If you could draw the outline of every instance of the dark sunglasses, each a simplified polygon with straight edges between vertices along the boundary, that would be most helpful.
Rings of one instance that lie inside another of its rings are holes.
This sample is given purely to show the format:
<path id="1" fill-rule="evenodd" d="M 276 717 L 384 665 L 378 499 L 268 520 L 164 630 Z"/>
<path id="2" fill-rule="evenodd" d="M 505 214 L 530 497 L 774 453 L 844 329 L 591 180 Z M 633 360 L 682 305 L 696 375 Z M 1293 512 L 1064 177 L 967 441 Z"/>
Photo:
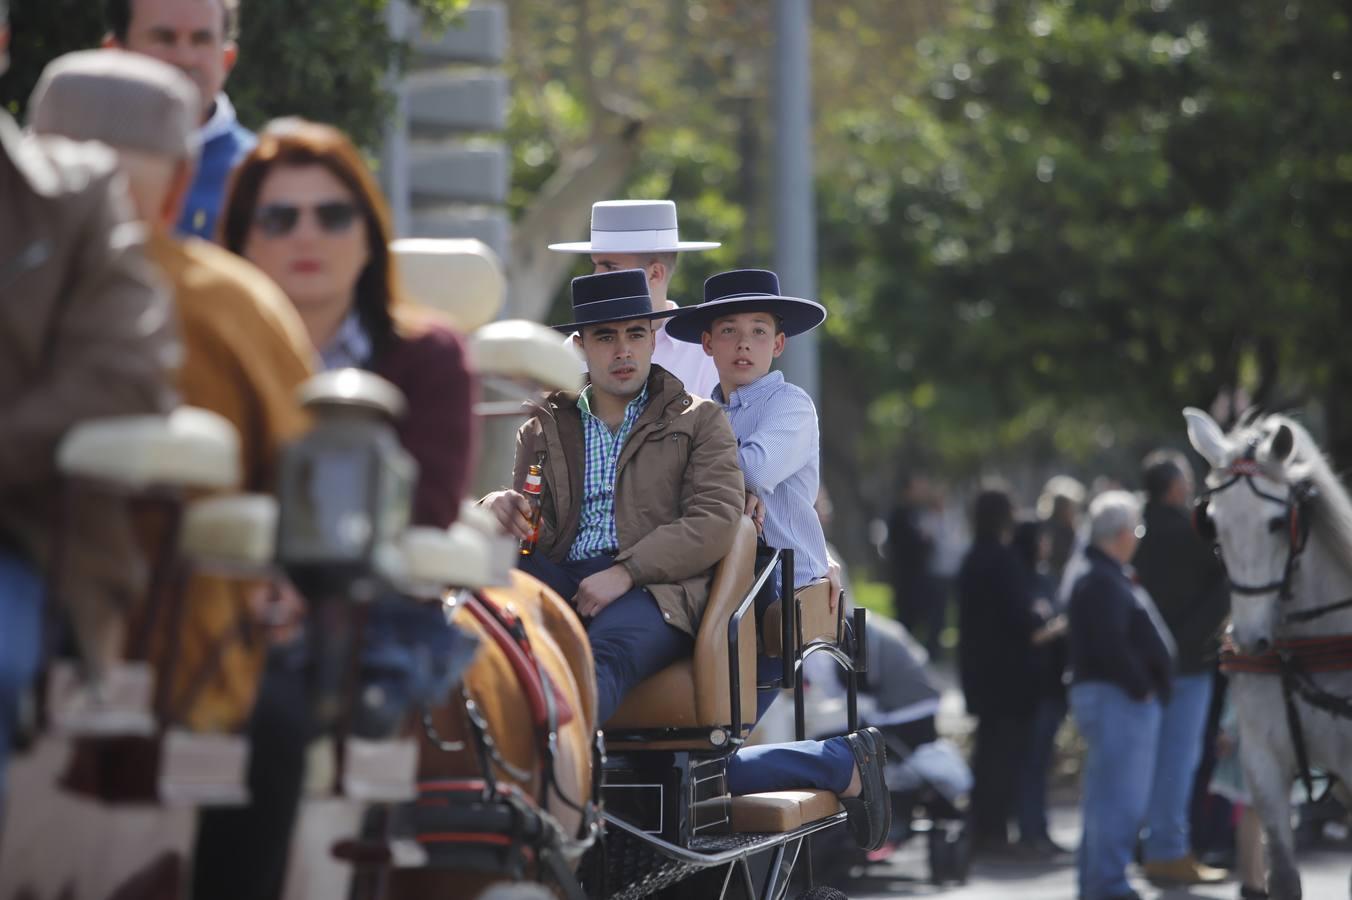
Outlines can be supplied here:
<path id="1" fill-rule="evenodd" d="M 262 233 L 270 237 L 281 237 L 290 234 L 298 225 L 302 211 L 306 209 L 312 209 L 322 231 L 332 234 L 340 233 L 351 227 L 358 214 L 357 205 L 346 201 L 331 201 L 308 207 L 285 204 L 269 204 L 258 208 L 253 220 Z"/>

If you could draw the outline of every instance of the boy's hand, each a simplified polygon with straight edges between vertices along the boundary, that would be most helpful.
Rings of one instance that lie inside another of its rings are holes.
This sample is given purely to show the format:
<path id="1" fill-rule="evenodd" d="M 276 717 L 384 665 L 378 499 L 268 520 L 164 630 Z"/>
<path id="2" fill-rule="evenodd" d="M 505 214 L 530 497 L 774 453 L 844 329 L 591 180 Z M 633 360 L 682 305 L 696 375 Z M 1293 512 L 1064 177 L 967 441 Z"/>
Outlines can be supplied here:
<path id="1" fill-rule="evenodd" d="M 746 495 L 744 513 L 750 517 L 756 527 L 758 534 L 763 533 L 763 526 L 766 512 L 764 503 L 755 494 L 748 492 Z"/>
<path id="2" fill-rule="evenodd" d="M 617 564 L 607 569 L 587 577 L 580 582 L 574 601 L 579 616 L 589 618 L 595 616 L 634 586 L 634 579 L 623 565 Z"/>
<path id="3" fill-rule="evenodd" d="M 528 538 L 531 530 L 530 521 L 531 507 L 529 502 L 523 494 L 514 490 L 506 490 L 491 493 L 484 498 L 482 505 L 488 506 L 496 516 L 504 532 L 520 539 Z"/>

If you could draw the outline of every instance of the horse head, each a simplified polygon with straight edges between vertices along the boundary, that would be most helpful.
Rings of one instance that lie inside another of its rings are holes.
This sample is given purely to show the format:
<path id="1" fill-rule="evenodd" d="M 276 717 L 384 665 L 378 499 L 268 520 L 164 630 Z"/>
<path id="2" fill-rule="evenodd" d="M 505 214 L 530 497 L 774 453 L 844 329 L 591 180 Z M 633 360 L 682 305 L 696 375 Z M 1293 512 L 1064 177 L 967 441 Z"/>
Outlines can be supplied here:
<path id="1" fill-rule="evenodd" d="M 1307 464 L 1319 453 L 1303 429 L 1283 417 L 1274 415 L 1243 422 L 1227 435 L 1207 413 L 1191 407 L 1184 410 L 1190 442 L 1211 466 L 1206 489 L 1198 497 L 1194 518 L 1201 533 L 1217 542 L 1230 582 L 1233 637 L 1242 653 L 1264 652 L 1272 646 L 1282 614 L 1281 605 L 1291 592 L 1293 574 L 1308 535 L 1311 489 Z"/>

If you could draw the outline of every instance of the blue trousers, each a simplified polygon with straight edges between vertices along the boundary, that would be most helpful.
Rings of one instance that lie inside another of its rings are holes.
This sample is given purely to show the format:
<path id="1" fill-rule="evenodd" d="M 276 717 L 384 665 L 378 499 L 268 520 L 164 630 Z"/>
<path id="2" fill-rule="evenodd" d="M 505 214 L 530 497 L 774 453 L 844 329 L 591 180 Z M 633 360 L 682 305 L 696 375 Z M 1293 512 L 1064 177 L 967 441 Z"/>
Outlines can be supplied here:
<path id="1" fill-rule="evenodd" d="M 1066 701 L 1061 696 L 1045 696 L 1039 699 L 1029 731 L 1026 755 L 1020 767 L 1022 771 L 1015 785 L 1015 802 L 1020 841 L 1031 842 L 1048 837 L 1047 796 L 1048 775 L 1053 755 L 1056 734 L 1067 711 Z"/>
<path id="2" fill-rule="evenodd" d="M 839 795 L 845 791 L 853 775 L 855 762 L 853 754 L 845 738 L 837 737 L 822 741 L 805 741 L 744 747 L 735 753 L 727 766 L 727 780 L 729 792 L 734 795 L 809 788 L 831 791 Z"/>
<path id="3" fill-rule="evenodd" d="M 0 812 L 4 806 L 6 766 L 18 719 L 20 698 L 34 676 L 39 663 L 42 627 L 43 578 L 33 565 L 0 547 Z"/>
<path id="4" fill-rule="evenodd" d="M 1190 837 L 1190 805 L 1194 781 L 1203 750 L 1204 735 L 1213 689 L 1211 673 L 1175 676 L 1170 700 L 1162 708 L 1155 769 L 1146 818 L 1147 834 L 1143 843 L 1144 859 L 1149 862 L 1177 859 L 1192 853 Z"/>
<path id="5" fill-rule="evenodd" d="M 1135 701 L 1118 686 L 1105 682 L 1079 682 L 1070 688 L 1070 707 L 1088 747 L 1082 779 L 1083 834 L 1078 859 L 1080 900 L 1101 900 L 1130 893 L 1131 888 L 1126 875 L 1145 816 L 1154 770 L 1161 712 L 1158 700 Z"/>
<path id="6" fill-rule="evenodd" d="M 667 623 L 652 595 L 645 589 L 636 587 L 622 595 L 585 624 L 596 667 L 598 695 L 598 725 L 605 724 L 631 689 L 672 662 L 693 652 L 693 638 Z M 522 559 L 520 568 L 546 584 L 571 603 L 582 580 L 613 565 L 613 556 L 605 555 L 575 562 L 555 563 L 538 553 Z"/>

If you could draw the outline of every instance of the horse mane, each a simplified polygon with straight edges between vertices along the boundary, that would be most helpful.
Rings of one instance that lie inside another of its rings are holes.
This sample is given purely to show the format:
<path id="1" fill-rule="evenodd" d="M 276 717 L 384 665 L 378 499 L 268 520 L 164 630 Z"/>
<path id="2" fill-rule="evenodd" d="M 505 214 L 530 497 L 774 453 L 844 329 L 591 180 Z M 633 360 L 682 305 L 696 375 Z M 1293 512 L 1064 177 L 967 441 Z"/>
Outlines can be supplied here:
<path id="1" fill-rule="evenodd" d="M 1259 454 L 1259 465 L 1279 480 L 1290 482 L 1308 480 L 1314 487 L 1312 535 L 1322 538 L 1340 565 L 1352 576 L 1352 497 L 1307 429 L 1291 417 L 1279 413 L 1245 418 L 1229 435 L 1236 456 L 1243 453 L 1252 442 L 1262 449 L 1267 441 L 1283 424 L 1290 429 L 1295 439 L 1292 454 L 1283 466 L 1277 466 Z"/>

